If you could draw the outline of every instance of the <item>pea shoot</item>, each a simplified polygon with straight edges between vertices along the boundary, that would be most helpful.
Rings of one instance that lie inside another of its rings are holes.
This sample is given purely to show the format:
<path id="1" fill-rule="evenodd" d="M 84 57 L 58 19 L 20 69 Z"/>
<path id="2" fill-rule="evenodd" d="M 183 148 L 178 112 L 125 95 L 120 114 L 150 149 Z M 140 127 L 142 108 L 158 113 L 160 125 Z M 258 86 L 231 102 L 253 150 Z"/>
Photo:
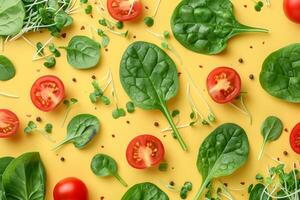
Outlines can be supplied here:
<path id="1" fill-rule="evenodd" d="M 32 121 L 29 121 L 27 125 L 27 127 L 25 127 L 24 132 L 27 134 L 31 134 L 35 132 L 41 133 L 45 138 L 51 142 L 55 143 L 55 142 L 49 135 L 52 131 L 53 125 L 49 123 L 43 128 L 45 129 L 39 129 L 36 124 Z"/>
<path id="2" fill-rule="evenodd" d="M 63 127 L 70 112 L 73 106 L 77 103 L 78 103 L 78 100 L 74 98 L 69 99 L 71 100 L 65 99 L 63 102 L 64 106 L 65 104 L 66 110 L 62 123 L 61 127 Z"/>
<path id="3" fill-rule="evenodd" d="M 133 102 L 129 101 L 128 103 L 127 101 L 126 108 L 128 113 L 133 113 L 135 110 L 135 106 Z"/>
<path id="4" fill-rule="evenodd" d="M 116 35 L 117 35 L 127 38 L 129 34 L 129 31 L 127 30 L 123 32 L 116 31 L 115 28 L 116 26 L 118 29 L 122 29 L 123 28 L 123 24 L 124 23 L 120 22 L 115 23 L 103 17 L 102 18 L 98 20 L 98 23 L 102 26 L 106 27 L 108 31 Z"/>
<path id="5" fill-rule="evenodd" d="M 161 3 L 161 0 L 157 0 L 157 3 L 153 14 L 152 15 L 152 16 L 145 17 L 144 20 L 144 24 L 149 27 L 152 27 L 154 24 L 154 18 L 156 17 L 159 7 Z"/>
<path id="6" fill-rule="evenodd" d="M 110 100 L 107 96 L 104 95 L 104 92 L 99 85 L 98 81 L 94 80 L 92 83 L 92 85 L 94 89 L 95 90 L 91 93 L 90 94 L 90 101 L 95 104 L 96 103 L 99 101 L 100 101 L 105 105 L 110 105 L 111 101 Z"/>
<path id="7" fill-rule="evenodd" d="M 257 12 L 260 12 L 264 5 L 265 4 L 261 1 L 257 1 L 257 2 L 254 0 L 255 4 L 255 6 L 254 7 Z"/>
<path id="8" fill-rule="evenodd" d="M 85 13 L 87 14 L 91 14 L 93 10 L 93 7 L 91 5 L 87 5 L 87 7 L 85 9 Z"/>
<path id="9" fill-rule="evenodd" d="M 126 112 L 123 108 L 119 108 L 117 107 L 114 111 L 113 109 L 112 116 L 114 119 L 118 119 L 122 117 L 126 116 Z"/>
<path id="10" fill-rule="evenodd" d="M 45 63 L 44 61 L 44 66 L 48 68 L 52 68 L 56 65 L 56 61 L 55 57 L 50 56 L 52 57 L 47 57 Z"/>
<path id="11" fill-rule="evenodd" d="M 105 34 L 103 30 L 99 29 L 97 29 L 97 34 L 102 38 L 101 45 L 103 48 L 107 47 L 108 46 L 110 42 L 110 38 Z"/>

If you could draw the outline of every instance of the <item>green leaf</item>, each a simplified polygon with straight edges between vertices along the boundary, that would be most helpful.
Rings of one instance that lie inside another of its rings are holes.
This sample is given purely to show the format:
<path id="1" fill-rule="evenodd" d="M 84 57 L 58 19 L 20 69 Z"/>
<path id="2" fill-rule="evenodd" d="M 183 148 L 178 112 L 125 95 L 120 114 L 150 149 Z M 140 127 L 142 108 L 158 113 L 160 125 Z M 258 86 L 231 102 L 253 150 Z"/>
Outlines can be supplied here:
<path id="1" fill-rule="evenodd" d="M 81 149 L 85 147 L 95 136 L 99 131 L 100 127 L 100 123 L 97 117 L 89 114 L 80 114 L 72 118 L 72 119 L 69 123 L 67 129 L 67 134 L 66 138 L 56 145 L 54 146 L 53 150 L 57 150 L 59 148 L 64 144 L 72 142 L 76 148 Z"/>
<path id="2" fill-rule="evenodd" d="M 44 128 L 47 133 L 52 133 L 53 125 L 49 123 L 48 122 L 45 126 L 45 128 Z"/>
<path id="3" fill-rule="evenodd" d="M 158 167 L 159 171 L 167 171 L 168 167 L 168 163 L 164 162 L 165 163 L 160 163 L 159 165 L 159 169 Z"/>
<path id="4" fill-rule="evenodd" d="M 144 24 L 148 26 L 148 27 L 152 27 L 154 24 L 154 19 L 151 17 L 145 17 L 144 20 Z"/>
<path id="5" fill-rule="evenodd" d="M 135 111 L 135 107 L 134 103 L 130 101 L 131 102 L 127 102 L 126 107 L 128 113 L 133 113 Z"/>
<path id="6" fill-rule="evenodd" d="M 169 200 L 169 198 L 165 192 L 164 192 L 159 188 L 155 185 L 151 183 L 147 182 L 143 183 L 140 183 L 133 186 L 125 193 L 121 200 Z"/>
<path id="7" fill-rule="evenodd" d="M 287 101 L 287 102 L 300 103 L 300 74 L 298 70 L 300 66 L 300 43 L 292 44 L 276 51 L 269 55 L 265 60 L 263 64 L 262 69 L 260 73 L 260 83 L 263 89 L 271 95 L 280 99 Z"/>
<path id="8" fill-rule="evenodd" d="M 204 141 L 201 145 L 199 150 L 197 162 L 197 167 L 202 176 L 202 184 L 196 195 L 195 199 L 199 200 L 202 194 L 208 184 L 212 179 L 230 175 L 238 169 L 245 164 L 248 158 L 249 150 L 249 145 L 248 138 L 245 132 L 242 128 L 235 124 L 228 123 L 220 126 L 213 131 Z"/>
<path id="9" fill-rule="evenodd" d="M 171 20 L 171 28 L 176 39 L 186 48 L 195 52 L 205 54 L 217 54 L 223 51 L 227 47 L 227 43 L 230 38 L 245 32 L 267 32 L 269 30 L 250 27 L 240 24 L 235 18 L 233 11 L 233 5 L 230 0 L 182 0 L 174 11 Z"/>
<path id="10" fill-rule="evenodd" d="M 114 119 L 118 119 L 118 118 L 126 116 L 126 113 L 124 109 L 122 108 L 116 108 L 114 111 L 113 109 L 112 116 Z"/>
<path id="11" fill-rule="evenodd" d="M 25 200 L 44 200 L 46 191 L 46 176 L 44 167 L 39 154 L 40 153 L 34 152 L 32 153 L 26 153 L 15 159 L 10 162 L 3 174 L 2 180 L 5 193 L 7 200 L 18 200 L 16 199 Z"/>
<path id="12" fill-rule="evenodd" d="M 14 158 L 12 157 L 3 157 L 1 158 L 0 159 L 0 200 L 6 200 L 5 192 L 3 186 L 2 182 L 2 178 L 3 174 L 7 167 L 11 162 Z"/>
<path id="13" fill-rule="evenodd" d="M 182 148 L 186 151 L 187 147 L 185 143 L 180 135 L 178 130 L 166 105 L 167 101 L 176 96 L 178 91 L 179 84 L 178 79 L 178 72 L 175 64 L 171 58 L 160 48 L 153 44 L 145 42 L 135 42 L 129 46 L 123 55 L 120 66 L 120 79 L 124 89 L 135 105 L 143 109 L 150 110 L 160 110 L 165 115 L 173 130 Z"/>
<path id="14" fill-rule="evenodd" d="M 119 176 L 118 171 L 118 167 L 116 161 L 111 157 L 107 155 L 103 154 L 98 154 L 94 156 L 91 163 L 91 169 L 95 175 L 102 177 L 113 176 L 124 186 L 127 187 L 127 185 L 125 181 Z"/>
<path id="15" fill-rule="evenodd" d="M 100 44 L 89 38 L 85 36 L 74 36 L 70 41 L 68 45 L 69 46 L 65 48 L 67 52 L 67 57 L 68 63 L 72 66 L 77 69 L 87 69 L 95 67 L 98 63 L 100 59 Z"/>
<path id="16" fill-rule="evenodd" d="M 24 132 L 28 134 L 29 133 L 31 133 L 35 128 L 36 130 L 37 126 L 33 121 L 29 121 L 27 127 L 25 127 Z"/>
<path id="17" fill-rule="evenodd" d="M 263 153 L 266 143 L 269 142 L 277 140 L 281 135 L 283 130 L 283 125 L 280 119 L 274 116 L 270 116 L 266 118 L 261 127 L 261 135 L 262 135 L 264 140 L 261 149 L 258 160 L 259 159 L 260 159 Z"/>
<path id="18" fill-rule="evenodd" d="M 0 81 L 6 81 L 11 79 L 15 76 L 16 72 L 15 68 L 12 62 L 6 57 L 2 55 L 0 55 Z"/>
<path id="19" fill-rule="evenodd" d="M 22 0 L 0 0 L 0 35 L 3 36 L 13 36 L 19 33 L 21 30 L 23 26 L 23 22 L 25 17 L 25 11 L 24 6 Z"/>
<path id="20" fill-rule="evenodd" d="M 251 190 L 249 200 L 271 200 L 273 199 L 269 198 L 267 194 L 263 194 L 263 193 L 265 186 L 263 184 L 259 183 L 260 184 L 255 185 L 253 189 Z M 268 189 L 265 190 L 268 191 Z"/>

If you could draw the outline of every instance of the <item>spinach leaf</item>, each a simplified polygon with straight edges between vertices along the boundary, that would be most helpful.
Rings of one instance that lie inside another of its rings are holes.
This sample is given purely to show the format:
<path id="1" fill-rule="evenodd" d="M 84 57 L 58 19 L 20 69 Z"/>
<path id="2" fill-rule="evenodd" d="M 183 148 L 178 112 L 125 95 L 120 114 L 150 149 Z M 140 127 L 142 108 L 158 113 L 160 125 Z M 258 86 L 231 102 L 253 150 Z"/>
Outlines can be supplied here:
<path id="1" fill-rule="evenodd" d="M 22 2 L 22 0 L 0 0 L 0 36 L 12 36 L 18 34 L 21 30 L 23 25 L 23 21 L 25 17 L 25 11 L 24 6 Z"/>
<path id="2" fill-rule="evenodd" d="M 118 167 L 116 161 L 111 157 L 107 155 L 102 154 L 98 154 L 94 156 L 91 163 L 91 169 L 95 175 L 102 177 L 113 176 L 124 186 L 126 187 L 128 186 L 126 182 L 119 176 L 118 171 Z"/>
<path id="3" fill-rule="evenodd" d="M 172 98 L 175 97 L 178 91 L 179 84 L 178 79 L 178 74 L 176 66 L 172 59 L 161 49 L 156 45 L 149 43 L 139 41 L 141 42 L 135 42 L 128 47 L 122 58 L 120 66 L 120 74 L 121 84 L 134 104 L 139 107 L 148 110 L 156 109 L 161 111 L 165 116 L 170 124 L 174 132 L 174 135 L 179 142 L 182 148 L 186 151 L 187 147 L 178 130 L 167 107 L 166 102 Z"/>
<path id="4" fill-rule="evenodd" d="M 69 123 L 67 129 L 67 134 L 66 138 L 56 145 L 53 149 L 54 150 L 58 149 L 59 148 L 64 144 L 72 142 L 76 148 L 81 149 L 85 147 L 94 137 L 99 131 L 100 127 L 100 123 L 97 117 L 89 114 L 80 114 L 72 118 L 72 119 Z"/>
<path id="5" fill-rule="evenodd" d="M 159 188 L 155 185 L 151 183 L 147 182 L 143 183 L 137 184 L 131 187 L 124 195 L 121 200 L 169 200 L 169 198 L 166 193 L 165 193 Z"/>
<path id="6" fill-rule="evenodd" d="M 245 132 L 242 128 L 235 124 L 227 123 L 220 126 L 213 131 L 204 141 L 200 147 L 198 155 L 197 164 L 198 171 L 202 174 L 202 184 L 194 200 L 200 199 L 202 193 L 206 187 L 213 178 L 216 178 L 230 175 L 243 165 L 244 165 L 248 158 L 249 149 L 249 145 L 248 138 Z"/>
<path id="7" fill-rule="evenodd" d="M 0 80 L 2 81 L 6 81 L 11 79 L 15 76 L 16 72 L 15 68 L 12 62 L 6 57 L 2 55 L 0 55 Z"/>
<path id="8" fill-rule="evenodd" d="M 171 23 L 172 30 L 175 37 L 184 47 L 193 51 L 204 54 L 217 54 L 223 51 L 227 47 L 227 43 L 229 39 L 239 34 L 246 32 L 268 32 L 268 30 L 264 29 L 255 28 L 240 24 L 235 18 L 233 11 L 233 6 L 230 0 L 183 0 L 174 11 L 172 16 Z"/>
<path id="9" fill-rule="evenodd" d="M 261 127 L 261 135 L 262 135 L 264 140 L 261 149 L 258 160 L 259 158 L 259 161 L 263 153 L 266 143 L 269 142 L 277 140 L 281 135 L 283 130 L 283 126 L 282 121 L 278 118 L 274 116 L 270 116 L 266 118 Z"/>
<path id="10" fill-rule="evenodd" d="M 276 51 L 269 55 L 264 61 L 260 75 L 260 83 L 263 89 L 271 95 L 273 96 L 289 102 L 300 103 L 300 43 L 296 44 L 292 44 Z"/>
<path id="11" fill-rule="evenodd" d="M 6 200 L 5 192 L 3 187 L 2 180 L 2 176 L 7 167 L 14 158 L 12 157 L 3 157 L 1 158 L 0 159 L 0 200 Z"/>
<path id="12" fill-rule="evenodd" d="M 272 198 L 268 197 L 268 195 L 264 193 L 263 195 L 263 192 L 265 188 L 265 186 L 263 184 L 259 183 L 258 184 L 257 183 L 251 191 L 250 195 L 249 200 L 272 200 Z M 268 191 L 268 189 L 265 190 Z"/>
<path id="13" fill-rule="evenodd" d="M 95 67 L 98 63 L 100 59 L 100 48 L 101 48 L 100 44 L 89 38 L 85 36 L 74 36 L 70 41 L 68 45 L 68 47 L 62 47 L 66 49 L 67 53 L 67 57 L 68 63 L 72 66 L 77 69 L 87 69 Z"/>
<path id="14" fill-rule="evenodd" d="M 39 154 L 40 153 L 34 152 L 32 153 L 26 153 L 15 159 L 10 162 L 3 174 L 2 180 L 5 193 L 7 200 L 45 200 L 46 184 L 46 179 L 45 170 L 42 162 Z"/>

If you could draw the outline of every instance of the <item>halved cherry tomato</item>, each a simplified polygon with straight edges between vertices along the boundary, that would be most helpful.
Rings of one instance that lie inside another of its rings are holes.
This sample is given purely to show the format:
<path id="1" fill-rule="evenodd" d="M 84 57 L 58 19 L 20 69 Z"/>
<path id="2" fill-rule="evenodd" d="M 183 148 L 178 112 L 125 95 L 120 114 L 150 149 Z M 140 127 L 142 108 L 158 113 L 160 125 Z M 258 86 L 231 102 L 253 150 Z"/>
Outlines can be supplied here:
<path id="1" fill-rule="evenodd" d="M 9 137 L 13 135 L 18 131 L 19 125 L 19 120 L 15 113 L 11 112 L 10 110 L 4 109 L 0 109 L 0 138 L 5 138 Z"/>
<path id="2" fill-rule="evenodd" d="M 283 7 L 285 14 L 290 20 L 296 23 L 300 23 L 300 0 L 284 0 Z"/>
<path id="3" fill-rule="evenodd" d="M 290 145 L 293 150 L 297 153 L 300 154 L 300 123 L 298 123 L 293 129 L 290 135 Z"/>
<path id="4" fill-rule="evenodd" d="M 31 99 L 34 105 L 39 109 L 43 111 L 48 112 L 52 110 L 56 107 L 57 107 L 59 103 L 63 100 L 65 94 L 64 91 L 64 86 L 62 81 L 57 77 L 48 75 L 49 76 L 43 76 L 36 80 L 31 89 L 30 96 L 31 94 Z"/>
<path id="5" fill-rule="evenodd" d="M 208 75 L 207 80 L 207 87 L 209 95 L 210 95 L 215 102 L 222 104 L 230 102 L 235 98 L 240 95 L 241 85 L 241 79 L 239 75 L 234 69 L 227 67 L 219 67 L 215 69 Z"/>
<path id="6" fill-rule="evenodd" d="M 57 183 L 55 187 L 53 192 L 53 196 L 54 200 L 87 200 L 88 198 L 88 191 L 86 186 L 80 179 L 71 177 L 70 178 L 66 178 Z"/>
<path id="7" fill-rule="evenodd" d="M 132 20 L 136 18 L 141 15 L 142 9 L 142 2 L 141 4 L 140 0 L 108 0 L 107 3 L 108 10 L 111 16 L 115 19 L 119 21 L 127 21 Z"/>
<path id="8" fill-rule="evenodd" d="M 158 164 L 163 160 L 165 151 L 162 142 L 157 138 L 151 135 L 141 135 L 136 137 L 128 144 L 128 145 L 126 153 L 126 157 L 129 164 L 133 167 L 139 169 L 149 168 Z"/>

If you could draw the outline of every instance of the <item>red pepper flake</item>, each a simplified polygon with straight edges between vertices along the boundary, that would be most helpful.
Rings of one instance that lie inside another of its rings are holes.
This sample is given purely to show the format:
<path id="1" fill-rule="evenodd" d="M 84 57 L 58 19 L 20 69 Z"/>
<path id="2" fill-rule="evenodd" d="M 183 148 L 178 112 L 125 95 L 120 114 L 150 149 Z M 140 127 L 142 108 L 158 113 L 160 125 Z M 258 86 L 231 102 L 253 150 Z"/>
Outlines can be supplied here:
<path id="1" fill-rule="evenodd" d="M 68 33 L 62 33 L 61 36 L 62 38 L 66 38 L 67 34 Z"/>
<path id="2" fill-rule="evenodd" d="M 104 148 L 104 145 L 101 145 L 101 148 Z"/>
<path id="3" fill-rule="evenodd" d="M 115 134 L 112 134 L 112 137 L 115 138 Z"/>
<path id="4" fill-rule="evenodd" d="M 109 49 L 105 48 L 105 51 L 108 52 L 108 50 Z"/>
<path id="5" fill-rule="evenodd" d="M 245 185 L 245 182 L 242 182 L 239 184 L 244 185 Z"/>
<path id="6" fill-rule="evenodd" d="M 72 78 L 73 83 L 74 82 L 77 82 L 76 78 Z"/>
<path id="7" fill-rule="evenodd" d="M 32 115 L 30 114 L 25 114 L 27 115 L 25 116 L 30 118 Z"/>
<path id="8" fill-rule="evenodd" d="M 66 158 L 62 157 L 59 159 L 63 162 L 66 160 L 64 159 Z"/>
<path id="9" fill-rule="evenodd" d="M 92 14 L 89 15 L 91 16 L 89 17 L 94 18 Z"/>
<path id="10" fill-rule="evenodd" d="M 134 35 L 133 38 L 136 39 L 136 35 Z"/>
<path id="11" fill-rule="evenodd" d="M 224 186 L 227 187 L 228 187 L 228 183 L 224 183 Z"/>
<path id="12" fill-rule="evenodd" d="M 96 78 L 95 74 L 94 76 L 93 74 L 91 78 L 95 80 Z"/>
<path id="13" fill-rule="evenodd" d="M 145 9 L 149 9 L 149 7 L 147 6 L 145 6 Z"/>
<path id="14" fill-rule="evenodd" d="M 297 168 L 297 164 L 295 162 L 294 164 L 294 168 Z"/>
<path id="15" fill-rule="evenodd" d="M 265 42 L 265 41 L 263 41 L 262 43 L 264 46 Z"/>
<path id="16" fill-rule="evenodd" d="M 286 128 L 283 129 L 285 130 L 283 131 L 288 132 L 288 129 Z"/>
<path id="17" fill-rule="evenodd" d="M 285 151 L 282 153 L 286 156 L 288 156 L 288 152 L 286 151 Z"/>
<path id="18" fill-rule="evenodd" d="M 249 7 L 245 4 L 244 7 L 245 8 Z"/>
<path id="19" fill-rule="evenodd" d="M 159 127 L 159 123 L 157 122 L 155 122 L 154 125 L 155 127 Z"/>
<path id="20" fill-rule="evenodd" d="M 253 46 L 251 44 L 250 49 L 253 49 Z"/>
<path id="21" fill-rule="evenodd" d="M 85 26 L 81 26 L 80 30 L 85 30 Z"/>
<path id="22" fill-rule="evenodd" d="M 179 77 L 183 74 L 181 72 L 178 72 L 178 77 Z"/>
<path id="23" fill-rule="evenodd" d="M 176 168 L 174 167 L 170 168 L 173 170 Z"/>
<path id="24" fill-rule="evenodd" d="M 101 195 L 100 200 L 104 200 L 104 196 L 102 196 Z"/>
<path id="25" fill-rule="evenodd" d="M 43 121 L 42 120 L 41 117 L 36 117 L 36 121 L 39 122 Z"/>
<path id="26" fill-rule="evenodd" d="M 277 161 L 280 161 L 280 159 L 281 158 L 277 157 Z"/>
<path id="27" fill-rule="evenodd" d="M 203 67 L 203 65 L 198 65 L 198 67 L 202 69 Z"/>
<path id="28" fill-rule="evenodd" d="M 126 123 L 129 124 L 130 124 L 130 121 L 127 120 Z"/>

